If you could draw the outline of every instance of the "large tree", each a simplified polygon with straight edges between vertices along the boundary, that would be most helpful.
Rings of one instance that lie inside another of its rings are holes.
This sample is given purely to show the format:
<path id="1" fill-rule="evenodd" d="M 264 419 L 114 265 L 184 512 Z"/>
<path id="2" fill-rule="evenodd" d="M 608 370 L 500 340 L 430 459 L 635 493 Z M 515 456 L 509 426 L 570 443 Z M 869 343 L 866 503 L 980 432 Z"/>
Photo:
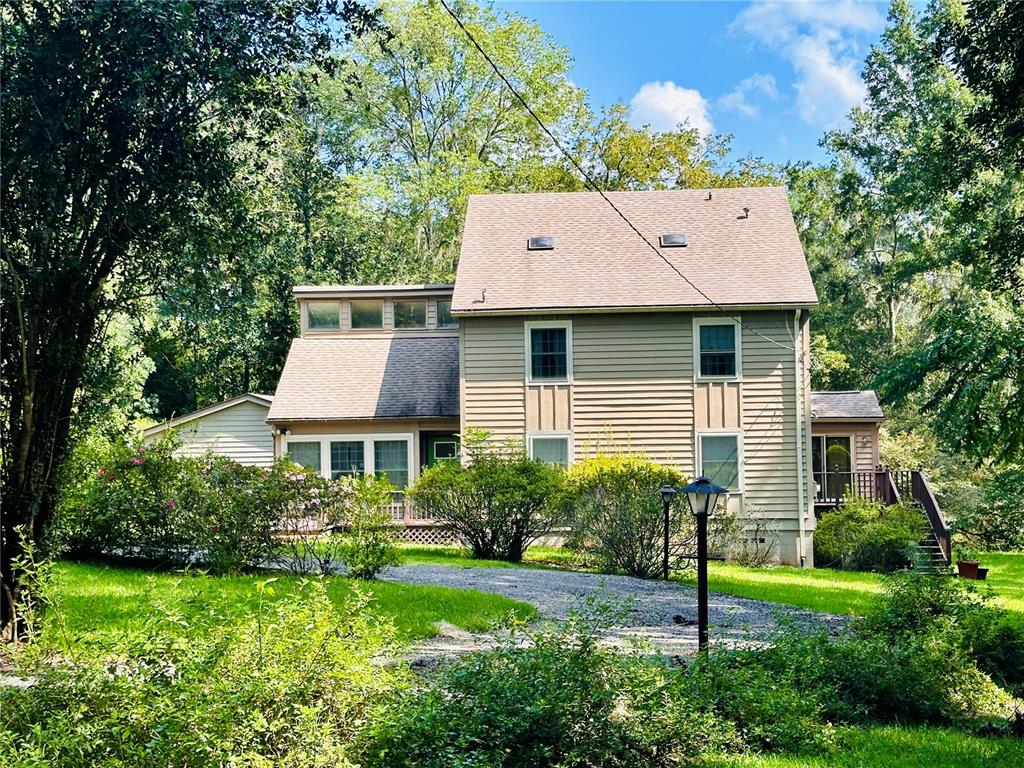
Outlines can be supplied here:
<path id="1" fill-rule="evenodd" d="M 19 531 L 40 541 L 53 518 L 56 473 L 67 451 L 71 422 L 92 346 L 103 338 L 102 326 L 111 314 L 129 309 L 162 280 L 174 278 L 185 259 L 193 269 L 205 260 L 202 251 L 180 248 L 185 231 L 239 206 L 237 174 L 242 147 L 258 147 L 258 138 L 275 126 L 292 67 L 328 53 L 338 22 L 331 0 L 195 0 L 170 3 L 159 0 L 125 0 L 115 3 L 85 3 L 72 0 L 29 0 L 3 6 L 2 77 L 2 251 L 0 277 L 3 281 L 0 374 L 3 389 L 0 446 L 3 500 L 0 626 L 17 631 L 16 611 L 21 587 Z M 347 2 L 343 14 L 371 24 L 369 15 Z"/>

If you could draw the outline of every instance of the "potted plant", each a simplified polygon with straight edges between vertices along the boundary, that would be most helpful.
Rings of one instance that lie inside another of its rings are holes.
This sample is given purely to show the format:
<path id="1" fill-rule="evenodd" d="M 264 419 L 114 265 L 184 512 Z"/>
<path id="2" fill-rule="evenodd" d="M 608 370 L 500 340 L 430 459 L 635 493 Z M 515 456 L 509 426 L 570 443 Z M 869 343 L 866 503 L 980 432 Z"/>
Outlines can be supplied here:
<path id="1" fill-rule="evenodd" d="M 980 563 L 975 554 L 970 551 L 962 551 L 956 563 L 959 577 L 974 580 L 978 579 L 978 571 Z"/>

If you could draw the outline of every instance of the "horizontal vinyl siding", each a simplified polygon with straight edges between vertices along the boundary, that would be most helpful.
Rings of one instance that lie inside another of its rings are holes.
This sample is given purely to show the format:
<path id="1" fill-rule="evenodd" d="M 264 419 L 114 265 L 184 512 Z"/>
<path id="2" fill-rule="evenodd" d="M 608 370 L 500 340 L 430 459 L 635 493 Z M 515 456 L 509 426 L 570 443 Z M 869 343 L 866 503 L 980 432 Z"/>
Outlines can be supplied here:
<path id="1" fill-rule="evenodd" d="M 651 313 L 632 315 L 579 315 L 574 318 L 573 424 L 576 457 L 586 457 L 599 452 L 622 451 L 639 452 L 654 461 L 672 466 L 687 474 L 693 470 L 693 450 L 692 324 L 690 315 L 682 313 Z"/>
<path id="2" fill-rule="evenodd" d="M 759 509 L 781 522 L 784 531 L 798 528 L 799 491 L 797 475 L 797 454 L 796 433 L 797 415 L 794 344 L 792 334 L 793 316 L 784 312 L 766 313 L 743 313 L 744 327 L 742 341 L 743 363 L 742 403 L 744 431 L 744 458 L 745 506 L 748 510 Z"/>
<path id="3" fill-rule="evenodd" d="M 269 409 L 251 402 L 244 402 L 197 419 L 182 426 L 178 434 L 183 444 L 178 452 L 183 455 L 200 456 L 209 451 L 232 459 L 242 464 L 269 467 L 273 462 L 274 445 L 272 433 L 265 421 Z"/>
<path id="4" fill-rule="evenodd" d="M 469 318 L 461 320 L 463 345 L 461 353 L 463 368 L 462 372 L 464 392 L 463 405 L 463 417 L 466 427 L 488 430 L 495 441 L 523 440 L 526 426 L 524 390 L 525 368 L 523 318 L 498 318 Z"/>

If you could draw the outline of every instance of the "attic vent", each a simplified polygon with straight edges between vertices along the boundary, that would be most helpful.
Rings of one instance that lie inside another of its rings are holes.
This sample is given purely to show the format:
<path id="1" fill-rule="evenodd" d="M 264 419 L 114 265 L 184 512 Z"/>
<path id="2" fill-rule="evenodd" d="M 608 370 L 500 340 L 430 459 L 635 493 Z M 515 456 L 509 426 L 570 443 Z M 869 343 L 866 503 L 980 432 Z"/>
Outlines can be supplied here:
<path id="1" fill-rule="evenodd" d="M 555 238 L 552 236 L 539 236 L 537 237 L 532 237 L 528 239 L 528 250 L 547 250 L 554 249 L 555 245 Z"/>
<path id="2" fill-rule="evenodd" d="M 659 242 L 662 247 L 683 247 L 687 246 L 687 239 L 685 234 L 681 233 L 671 233 L 667 234 L 664 234 L 659 237 Z"/>

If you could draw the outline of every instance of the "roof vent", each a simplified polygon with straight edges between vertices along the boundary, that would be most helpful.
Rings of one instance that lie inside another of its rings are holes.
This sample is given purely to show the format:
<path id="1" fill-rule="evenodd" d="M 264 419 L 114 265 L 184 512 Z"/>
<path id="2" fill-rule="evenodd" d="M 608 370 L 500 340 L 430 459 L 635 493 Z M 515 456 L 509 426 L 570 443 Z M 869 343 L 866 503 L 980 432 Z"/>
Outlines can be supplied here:
<path id="1" fill-rule="evenodd" d="M 527 246 L 529 250 L 547 250 L 554 249 L 555 245 L 555 238 L 552 236 L 539 236 L 529 238 Z"/>
<path id="2" fill-rule="evenodd" d="M 681 233 L 671 233 L 667 234 L 664 234 L 659 237 L 659 242 L 661 247 L 683 247 L 687 246 L 687 239 L 685 234 Z"/>

